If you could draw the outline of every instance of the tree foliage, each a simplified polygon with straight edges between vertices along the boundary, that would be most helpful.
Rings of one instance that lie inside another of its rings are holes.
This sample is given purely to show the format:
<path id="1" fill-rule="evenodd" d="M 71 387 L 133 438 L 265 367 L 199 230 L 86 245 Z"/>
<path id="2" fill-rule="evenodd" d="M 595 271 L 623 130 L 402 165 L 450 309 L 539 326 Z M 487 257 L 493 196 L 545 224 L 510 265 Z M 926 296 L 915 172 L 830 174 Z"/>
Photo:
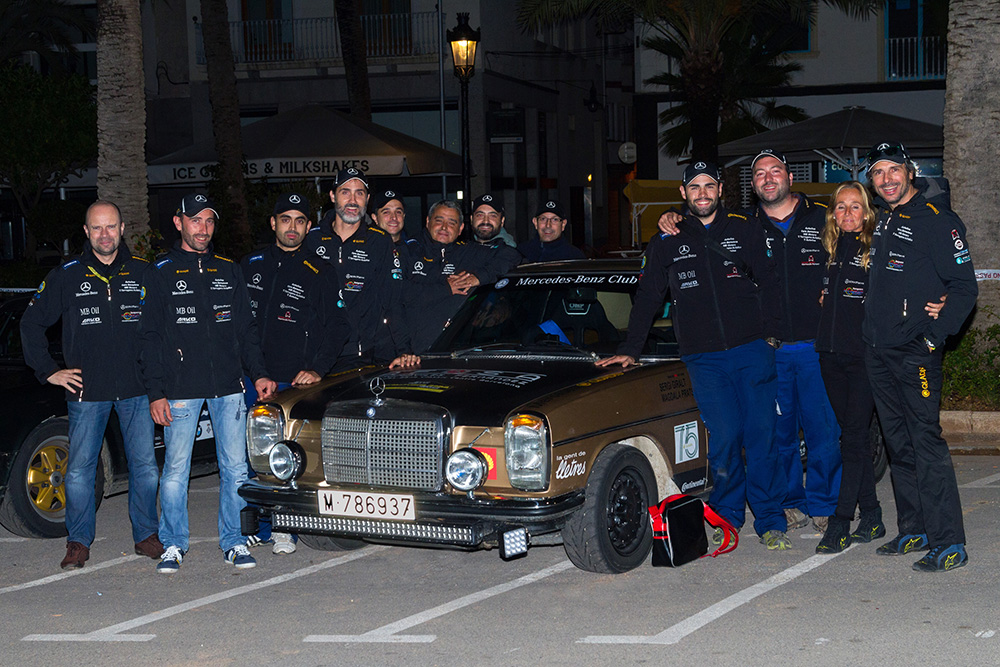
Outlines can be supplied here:
<path id="1" fill-rule="evenodd" d="M 74 44 L 79 40 L 78 32 L 91 37 L 95 31 L 93 23 L 83 12 L 81 7 L 69 4 L 63 0 L 0 0 L 0 65 L 26 53 L 35 53 L 53 70 L 63 70 L 63 57 L 77 53 Z"/>
<path id="2" fill-rule="evenodd" d="M 724 49 L 743 31 L 763 17 L 784 16 L 803 23 L 814 17 L 819 0 L 519 0 L 518 21 L 526 29 L 587 16 L 593 18 L 602 29 L 612 25 L 620 25 L 630 16 L 642 20 L 662 44 L 670 43 L 679 69 L 670 89 L 679 94 L 684 104 L 692 158 L 716 161 L 721 115 L 727 92 L 737 87 L 727 81 L 734 69 Z M 881 4 L 880 0 L 823 0 L 825 4 L 836 7 L 856 18 L 869 17 Z"/>
<path id="3" fill-rule="evenodd" d="M 25 66 L 8 64 L 0 68 L 0 186 L 10 188 L 25 218 L 40 200 L 44 190 L 55 186 L 69 175 L 78 173 L 97 158 L 96 111 L 93 88 L 84 77 L 76 75 L 44 76 Z"/>

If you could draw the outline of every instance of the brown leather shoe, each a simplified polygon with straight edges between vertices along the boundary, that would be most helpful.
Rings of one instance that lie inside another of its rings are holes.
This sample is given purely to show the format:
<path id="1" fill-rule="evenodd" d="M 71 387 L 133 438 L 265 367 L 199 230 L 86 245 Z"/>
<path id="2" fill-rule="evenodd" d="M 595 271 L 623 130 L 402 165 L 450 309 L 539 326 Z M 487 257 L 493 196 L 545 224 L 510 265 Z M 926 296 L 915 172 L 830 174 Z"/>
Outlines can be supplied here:
<path id="1" fill-rule="evenodd" d="M 85 563 L 89 558 L 89 548 L 78 542 L 70 541 L 67 545 L 66 555 L 59 565 L 63 569 L 79 569 L 83 567 Z"/>
<path id="2" fill-rule="evenodd" d="M 159 539 L 157 534 L 154 533 L 142 541 L 135 544 L 134 547 L 136 555 L 143 555 L 155 560 L 159 560 L 165 550 Z"/>

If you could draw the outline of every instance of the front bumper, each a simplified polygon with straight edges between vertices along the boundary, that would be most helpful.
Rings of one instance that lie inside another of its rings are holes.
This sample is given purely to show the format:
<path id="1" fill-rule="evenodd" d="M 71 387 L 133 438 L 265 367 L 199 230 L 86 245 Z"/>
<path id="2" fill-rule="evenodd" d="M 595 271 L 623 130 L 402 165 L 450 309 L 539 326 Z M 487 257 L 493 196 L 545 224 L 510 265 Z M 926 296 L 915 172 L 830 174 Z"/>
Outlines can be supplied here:
<path id="1" fill-rule="evenodd" d="M 447 494 L 414 493 L 416 521 L 392 521 L 319 515 L 317 491 L 264 484 L 251 479 L 239 489 L 239 493 L 259 516 L 270 517 L 273 530 L 296 533 L 309 533 L 398 544 L 441 545 L 471 549 L 496 547 L 501 531 L 513 527 L 524 527 L 531 536 L 559 531 L 570 514 L 584 503 L 584 493 L 580 491 L 550 499 L 477 499 Z"/>

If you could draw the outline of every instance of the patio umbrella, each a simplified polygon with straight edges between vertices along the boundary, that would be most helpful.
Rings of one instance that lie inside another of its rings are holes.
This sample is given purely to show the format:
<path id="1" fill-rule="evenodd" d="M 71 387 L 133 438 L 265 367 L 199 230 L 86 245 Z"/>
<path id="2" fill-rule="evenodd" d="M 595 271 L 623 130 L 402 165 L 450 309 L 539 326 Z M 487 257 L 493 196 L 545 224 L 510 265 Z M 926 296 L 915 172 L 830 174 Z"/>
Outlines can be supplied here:
<path id="1" fill-rule="evenodd" d="M 836 112 L 808 119 L 791 125 L 721 144 L 718 151 L 720 158 L 738 158 L 727 162 L 728 166 L 752 159 L 763 149 L 770 148 L 784 153 L 789 161 L 813 161 L 819 159 L 829 160 L 851 173 L 855 180 L 863 164 L 864 154 L 873 146 L 882 142 L 901 143 L 912 157 L 935 157 L 943 154 L 943 134 L 941 126 L 870 110 L 860 106 L 850 106 Z"/>
<path id="2" fill-rule="evenodd" d="M 391 129 L 311 103 L 247 125 L 241 129 L 247 174 L 249 178 L 290 179 L 332 178 L 339 169 L 354 167 L 373 175 L 456 175 L 461 173 L 461 156 Z M 218 160 L 213 140 L 205 140 L 151 161 L 148 169 L 150 185 L 205 182 L 209 180 L 211 168 Z"/>

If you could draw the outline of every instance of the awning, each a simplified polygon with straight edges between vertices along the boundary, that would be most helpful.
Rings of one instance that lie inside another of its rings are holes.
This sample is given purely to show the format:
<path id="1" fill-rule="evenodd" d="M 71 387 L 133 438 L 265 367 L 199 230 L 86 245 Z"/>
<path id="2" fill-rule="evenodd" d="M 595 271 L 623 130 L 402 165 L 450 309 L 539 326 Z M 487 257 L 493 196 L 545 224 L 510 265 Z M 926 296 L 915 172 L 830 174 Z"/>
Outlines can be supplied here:
<path id="1" fill-rule="evenodd" d="M 276 180 L 331 178 L 341 169 L 355 167 L 371 175 L 456 175 L 461 173 L 461 157 L 439 147 L 382 126 L 311 103 L 247 125 L 242 128 L 243 148 L 248 179 L 265 178 Z M 210 179 L 211 169 L 218 161 L 213 140 L 205 140 L 152 161 L 148 167 L 149 185 L 159 185 L 201 183 Z"/>
<path id="2" fill-rule="evenodd" d="M 727 161 L 728 166 L 752 159 L 763 149 L 770 148 L 784 153 L 789 161 L 802 161 L 829 160 L 852 173 L 852 177 L 856 179 L 868 150 L 882 142 L 901 143 L 912 157 L 939 157 L 943 151 L 943 132 L 941 126 L 855 106 L 722 144 L 718 148 L 720 158 L 737 158 Z"/>

